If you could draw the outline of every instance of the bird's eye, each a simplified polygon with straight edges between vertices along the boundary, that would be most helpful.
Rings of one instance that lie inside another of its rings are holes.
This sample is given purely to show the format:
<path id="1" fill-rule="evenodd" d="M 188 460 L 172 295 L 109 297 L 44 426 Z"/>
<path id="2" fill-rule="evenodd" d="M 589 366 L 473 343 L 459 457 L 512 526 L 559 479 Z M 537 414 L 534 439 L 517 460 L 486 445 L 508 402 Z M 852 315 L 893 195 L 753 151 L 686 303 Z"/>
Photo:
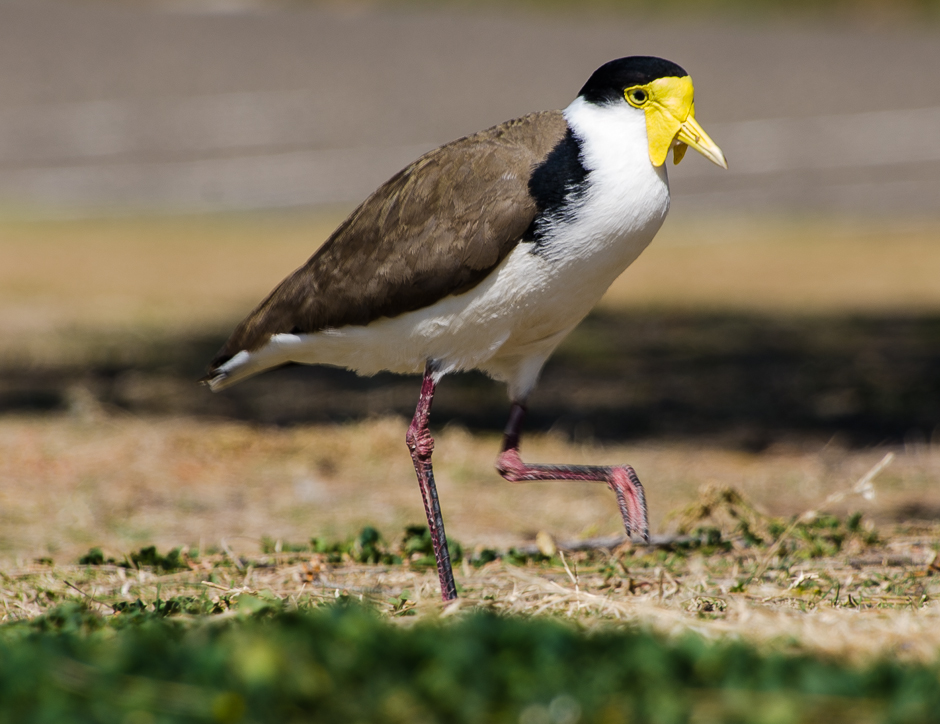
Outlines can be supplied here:
<path id="1" fill-rule="evenodd" d="M 633 88 L 627 90 L 625 93 L 627 100 L 633 105 L 640 106 L 647 102 L 649 95 L 647 91 L 641 88 Z"/>

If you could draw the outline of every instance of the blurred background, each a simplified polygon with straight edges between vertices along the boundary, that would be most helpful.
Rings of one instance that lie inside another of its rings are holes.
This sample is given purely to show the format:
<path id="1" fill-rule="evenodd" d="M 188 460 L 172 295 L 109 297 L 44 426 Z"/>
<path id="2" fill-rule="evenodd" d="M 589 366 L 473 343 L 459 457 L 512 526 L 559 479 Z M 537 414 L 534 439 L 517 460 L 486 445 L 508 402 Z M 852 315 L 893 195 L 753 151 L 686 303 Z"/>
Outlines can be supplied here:
<path id="1" fill-rule="evenodd" d="M 596 66 L 621 55 L 656 54 L 682 64 L 695 80 L 697 117 L 730 159 L 727 173 L 692 155 L 669 171 L 674 194 L 671 216 L 657 240 L 552 359 L 531 402 L 531 430 L 557 443 L 557 452 L 610 450 L 650 459 L 648 478 L 672 479 L 679 498 L 707 480 L 762 481 L 752 495 L 785 512 L 839 484 L 888 449 L 909 452 L 892 483 L 895 496 L 875 512 L 893 520 L 940 517 L 940 84 L 940 3 L 880 1 L 648 2 L 334 2 L 255 0 L 0 0 L 0 441 L 1 551 L 69 550 L 86 544 L 174 538 L 184 543 L 236 529 L 304 537 L 317 524 L 340 530 L 358 520 L 390 526 L 421 519 L 419 497 L 404 465 L 398 492 L 379 507 L 343 510 L 337 491 L 375 484 L 375 472 L 346 472 L 358 436 L 402 434 L 416 402 L 418 380 L 384 375 L 369 379 L 326 368 L 281 369 L 214 396 L 193 383 L 234 324 L 278 281 L 307 258 L 360 199 L 419 154 L 447 141 L 530 111 L 566 106 Z M 468 429 L 486 443 L 441 485 L 473 487 L 486 477 L 508 406 L 503 388 L 473 373 L 446 380 L 435 403 L 435 423 L 461 444 Z M 215 452 L 239 448 L 326 423 L 345 423 L 352 452 L 341 459 L 322 451 L 323 440 L 248 475 L 245 467 L 209 474 L 213 454 L 192 452 L 185 441 L 211 437 Z M 522 537 L 547 524 L 542 519 L 512 522 L 475 507 L 454 526 L 468 540 L 499 531 Z M 597 510 L 586 507 L 577 525 L 554 520 L 569 535 L 588 532 Z M 721 459 L 707 475 L 694 470 L 710 454 Z M 207 474 L 228 492 L 203 495 Z M 281 507 L 257 513 L 277 489 Z M 743 472 L 766 460 L 778 473 Z M 658 500 L 655 521 L 677 501 Z M 409 463 L 403 444 L 387 453 Z"/>

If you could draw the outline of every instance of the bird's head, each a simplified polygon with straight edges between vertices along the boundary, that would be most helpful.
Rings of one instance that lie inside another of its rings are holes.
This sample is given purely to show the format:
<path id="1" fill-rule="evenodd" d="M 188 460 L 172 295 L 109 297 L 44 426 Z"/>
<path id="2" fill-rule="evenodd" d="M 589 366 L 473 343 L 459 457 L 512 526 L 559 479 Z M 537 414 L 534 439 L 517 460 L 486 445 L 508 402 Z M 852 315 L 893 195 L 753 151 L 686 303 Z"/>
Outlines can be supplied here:
<path id="1" fill-rule="evenodd" d="M 683 157 L 687 148 L 691 147 L 719 166 L 727 169 L 727 162 L 722 151 L 710 138 L 695 119 L 694 106 L 694 91 L 691 79 L 684 69 L 672 62 L 657 57 L 633 56 L 611 61 L 598 68 L 580 91 L 579 96 L 589 103 L 604 106 L 621 106 L 630 112 L 641 112 L 645 114 L 650 160 L 655 167 L 663 166 L 669 150 L 673 149 L 674 163 L 678 164 Z"/>

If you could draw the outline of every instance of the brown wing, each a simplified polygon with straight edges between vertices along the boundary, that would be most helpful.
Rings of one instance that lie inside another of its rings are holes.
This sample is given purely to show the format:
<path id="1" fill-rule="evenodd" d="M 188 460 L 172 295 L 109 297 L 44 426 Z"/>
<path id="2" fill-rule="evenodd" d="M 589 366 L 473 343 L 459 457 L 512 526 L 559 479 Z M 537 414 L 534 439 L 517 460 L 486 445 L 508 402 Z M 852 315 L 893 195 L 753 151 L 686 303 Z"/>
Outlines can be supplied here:
<path id="1" fill-rule="evenodd" d="M 274 333 L 312 332 L 349 325 L 365 325 L 381 317 L 392 317 L 427 306 L 449 295 L 462 293 L 474 287 L 515 247 L 538 211 L 527 187 L 531 172 L 564 137 L 568 127 L 560 111 L 531 114 L 458 140 L 427 153 L 388 181 L 356 209 L 306 263 L 287 278 L 240 324 L 212 363 L 213 369 L 241 350 L 258 350 Z"/>

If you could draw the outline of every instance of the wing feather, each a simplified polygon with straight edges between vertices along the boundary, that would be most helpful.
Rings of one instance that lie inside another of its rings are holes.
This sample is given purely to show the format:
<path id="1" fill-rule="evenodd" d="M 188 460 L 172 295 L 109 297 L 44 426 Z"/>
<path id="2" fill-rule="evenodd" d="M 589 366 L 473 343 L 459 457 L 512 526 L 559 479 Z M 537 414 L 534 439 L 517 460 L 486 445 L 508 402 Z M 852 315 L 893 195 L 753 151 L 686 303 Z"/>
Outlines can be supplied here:
<path id="1" fill-rule="evenodd" d="M 559 111 L 531 114 L 447 144 L 423 156 L 390 179 L 359 206 L 305 264 L 284 280 L 236 329 L 211 364 L 214 369 L 241 350 L 253 351 L 263 346 L 272 335 L 285 332 L 308 333 L 350 325 L 365 325 L 381 317 L 392 317 L 427 306 L 447 296 L 466 292 L 482 281 L 517 245 L 538 211 L 528 186 L 531 173 L 564 137 L 568 126 Z"/>

